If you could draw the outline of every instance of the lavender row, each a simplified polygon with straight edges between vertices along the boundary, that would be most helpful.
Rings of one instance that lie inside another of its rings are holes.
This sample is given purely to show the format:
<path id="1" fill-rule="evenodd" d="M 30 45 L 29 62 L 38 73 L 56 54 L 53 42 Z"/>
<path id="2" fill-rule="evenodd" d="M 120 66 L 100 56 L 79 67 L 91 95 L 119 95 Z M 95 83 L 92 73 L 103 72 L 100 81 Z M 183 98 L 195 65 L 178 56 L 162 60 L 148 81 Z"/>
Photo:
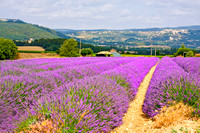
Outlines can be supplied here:
<path id="1" fill-rule="evenodd" d="M 189 57 L 185 58 L 177 57 L 173 59 L 176 63 L 182 67 L 185 71 L 189 73 L 199 75 L 200 77 L 200 58 L 196 57 Z"/>
<path id="2" fill-rule="evenodd" d="M 181 67 L 170 58 L 168 57 L 167 57 L 162 58 L 162 59 L 157 66 L 147 91 L 143 107 L 143 112 L 149 116 L 149 117 L 153 117 L 157 114 L 158 114 L 162 107 L 170 105 L 174 101 L 179 102 L 183 102 L 192 106 L 197 109 L 195 113 L 200 113 L 199 110 L 199 106 L 200 92 L 199 87 L 200 89 L 200 83 L 198 79 L 196 77 L 189 74 Z"/>

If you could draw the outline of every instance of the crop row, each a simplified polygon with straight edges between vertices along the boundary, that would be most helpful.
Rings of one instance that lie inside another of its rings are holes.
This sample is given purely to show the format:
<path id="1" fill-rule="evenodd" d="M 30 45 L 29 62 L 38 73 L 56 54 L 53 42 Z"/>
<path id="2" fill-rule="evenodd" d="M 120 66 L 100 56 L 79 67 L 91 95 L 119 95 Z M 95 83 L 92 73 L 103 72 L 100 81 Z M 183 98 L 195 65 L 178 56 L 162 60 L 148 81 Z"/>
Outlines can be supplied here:
<path id="1" fill-rule="evenodd" d="M 172 59 L 179 65 L 187 72 L 191 74 L 196 74 L 200 76 L 200 58 L 196 58 L 192 57 L 184 58 L 179 57 Z"/>
<path id="2" fill-rule="evenodd" d="M 200 59 L 192 58 L 177 58 L 173 59 L 168 57 L 163 57 L 157 66 L 147 91 L 143 107 L 143 112 L 149 116 L 149 117 L 153 117 L 157 114 L 158 114 L 162 107 L 167 106 L 171 104 L 175 101 L 176 103 L 179 102 L 183 102 L 195 108 L 195 110 L 194 114 L 200 115 L 200 105 L 199 107 L 200 99 L 200 84 L 199 75 L 193 74 L 190 73 L 198 73 L 199 71 L 199 67 L 195 62 Z M 176 62 L 173 61 L 175 60 Z M 190 61 L 189 63 L 187 62 Z"/>
<path id="3" fill-rule="evenodd" d="M 139 58 L 72 58 L 50 59 L 42 59 L 22 60 L 1 62 L 0 67 L 1 69 L 0 74 L 2 78 L 0 80 L 0 130 L 9 131 L 17 130 L 17 131 L 30 129 L 30 124 L 42 123 L 42 118 L 46 120 L 50 120 L 54 126 L 56 131 L 76 132 L 85 131 L 97 132 L 108 131 L 121 124 L 123 115 L 127 110 L 128 104 L 134 97 L 137 92 L 137 89 L 140 83 L 153 65 L 160 59 L 156 58 L 148 58 L 143 57 Z"/>

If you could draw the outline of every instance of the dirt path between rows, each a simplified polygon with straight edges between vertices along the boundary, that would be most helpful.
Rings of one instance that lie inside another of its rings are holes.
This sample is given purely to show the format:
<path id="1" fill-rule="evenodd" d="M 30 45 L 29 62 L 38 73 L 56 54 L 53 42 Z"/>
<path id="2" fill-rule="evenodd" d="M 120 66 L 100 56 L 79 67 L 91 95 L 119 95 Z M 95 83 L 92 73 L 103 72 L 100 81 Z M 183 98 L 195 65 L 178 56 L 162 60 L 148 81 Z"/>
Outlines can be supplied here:
<path id="1" fill-rule="evenodd" d="M 138 92 L 134 100 L 130 103 L 129 108 L 123 119 L 123 124 L 117 128 L 112 131 L 112 133 L 128 133 L 141 132 L 141 127 L 145 126 L 146 127 L 149 122 L 152 122 L 148 119 L 143 116 L 145 116 L 142 110 L 142 108 L 144 101 L 147 89 L 151 80 L 153 74 L 157 65 L 157 64 L 153 67 L 152 67 L 148 74 L 145 77 L 143 81 L 140 85 L 138 89 Z"/>
<path id="2" fill-rule="evenodd" d="M 164 126 L 160 128 L 154 128 L 152 125 L 156 123 L 150 119 L 146 117 L 142 110 L 143 105 L 146 93 L 147 90 L 152 77 L 156 67 L 158 63 L 153 67 L 152 67 L 148 74 L 145 77 L 143 81 L 140 85 L 138 89 L 138 92 L 134 100 L 130 103 L 129 108 L 126 114 L 124 115 L 123 120 L 123 124 L 120 126 L 114 129 L 111 133 L 169 133 L 176 130 L 177 132 L 184 129 L 186 131 L 187 130 L 192 133 L 197 132 L 196 129 L 198 129 L 198 133 L 200 132 L 200 120 L 196 121 L 195 121 L 188 119 L 180 119 L 176 121 L 174 121 L 174 123 L 169 126 Z"/>

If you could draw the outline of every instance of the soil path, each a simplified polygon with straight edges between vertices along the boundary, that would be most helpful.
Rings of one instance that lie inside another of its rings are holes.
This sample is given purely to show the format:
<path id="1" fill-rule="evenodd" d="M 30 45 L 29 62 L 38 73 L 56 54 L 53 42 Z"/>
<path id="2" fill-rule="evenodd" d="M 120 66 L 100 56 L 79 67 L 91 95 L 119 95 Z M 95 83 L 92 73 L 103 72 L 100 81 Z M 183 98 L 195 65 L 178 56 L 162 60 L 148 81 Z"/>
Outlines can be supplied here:
<path id="1" fill-rule="evenodd" d="M 123 120 L 123 124 L 117 128 L 112 131 L 112 133 L 132 133 L 137 132 L 137 133 L 141 131 L 141 127 L 145 127 L 148 126 L 148 122 L 150 124 L 151 122 L 152 121 L 144 117 L 145 116 L 142 110 L 143 103 L 145 98 L 146 92 L 150 82 L 153 74 L 157 65 L 157 64 L 153 67 L 152 67 L 148 74 L 145 77 L 143 81 L 140 85 L 138 89 L 138 92 L 134 100 L 130 103 L 129 108 L 127 112 L 124 116 Z"/>

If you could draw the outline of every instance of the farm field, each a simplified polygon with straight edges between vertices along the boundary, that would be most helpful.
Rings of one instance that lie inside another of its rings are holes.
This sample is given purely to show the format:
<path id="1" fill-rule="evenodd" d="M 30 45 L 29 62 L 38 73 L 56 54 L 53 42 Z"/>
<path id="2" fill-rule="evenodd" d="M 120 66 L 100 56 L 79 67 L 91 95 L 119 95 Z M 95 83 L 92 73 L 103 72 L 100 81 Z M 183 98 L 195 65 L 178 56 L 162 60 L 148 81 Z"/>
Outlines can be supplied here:
<path id="1" fill-rule="evenodd" d="M 37 46 L 17 46 L 19 51 L 45 51 L 45 49 L 41 47 Z"/>
<path id="2" fill-rule="evenodd" d="M 180 108 L 182 107 L 187 110 L 184 114 L 179 114 L 185 118 L 181 119 L 194 121 L 194 128 L 186 130 L 193 130 L 197 132 L 200 130 L 199 120 L 200 112 L 200 75 L 200 58 L 175 58 L 163 57 L 161 60 L 156 57 L 120 57 L 116 58 L 112 57 L 107 58 L 101 57 L 84 57 L 82 58 L 60 58 L 38 59 L 26 59 L 11 61 L 1 61 L 0 66 L 0 131 L 31 132 L 92 132 L 111 132 L 124 124 L 124 117 L 130 108 L 132 103 L 142 94 L 144 99 L 139 100 L 142 105 L 139 115 L 145 115 L 144 121 L 152 123 L 149 126 L 141 125 L 142 131 L 148 132 L 159 131 L 159 128 L 173 125 L 172 121 L 177 121 L 171 114 L 172 118 L 166 117 L 170 111 L 166 110 L 181 104 Z M 146 91 L 143 86 L 147 81 L 150 86 L 146 85 Z M 142 80 L 148 76 L 150 81 Z M 180 130 L 175 128 L 166 131 Z M 147 73 L 152 74 L 150 77 Z M 178 117 L 177 112 L 174 112 Z M 154 67 L 155 71 L 152 69 Z M 133 129 L 132 131 L 137 131 Z"/>
<path id="3" fill-rule="evenodd" d="M 44 52 L 46 50 L 41 47 L 37 46 L 18 46 L 19 56 L 18 54 L 18 59 L 27 59 L 42 58 L 57 58 L 57 56 L 55 56 L 55 53 L 52 53 L 48 55 L 40 52 Z"/>
<path id="4" fill-rule="evenodd" d="M 59 58 L 56 56 L 52 56 L 40 53 L 19 53 L 18 59 L 28 59 L 41 58 Z"/>

